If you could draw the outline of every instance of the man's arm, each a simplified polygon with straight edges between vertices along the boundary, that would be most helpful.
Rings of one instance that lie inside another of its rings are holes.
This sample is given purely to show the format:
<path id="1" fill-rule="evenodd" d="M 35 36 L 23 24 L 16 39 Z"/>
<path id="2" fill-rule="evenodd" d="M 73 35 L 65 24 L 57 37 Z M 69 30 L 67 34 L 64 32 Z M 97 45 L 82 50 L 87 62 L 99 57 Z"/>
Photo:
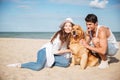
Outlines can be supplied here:
<path id="1" fill-rule="evenodd" d="M 100 42 L 99 41 L 100 46 L 96 48 L 96 47 L 89 46 L 89 45 L 84 42 L 83 45 L 87 48 L 101 54 L 105 54 L 107 49 L 107 36 L 105 28 L 104 29 L 103 27 L 99 29 L 99 35 L 98 35 Z"/>

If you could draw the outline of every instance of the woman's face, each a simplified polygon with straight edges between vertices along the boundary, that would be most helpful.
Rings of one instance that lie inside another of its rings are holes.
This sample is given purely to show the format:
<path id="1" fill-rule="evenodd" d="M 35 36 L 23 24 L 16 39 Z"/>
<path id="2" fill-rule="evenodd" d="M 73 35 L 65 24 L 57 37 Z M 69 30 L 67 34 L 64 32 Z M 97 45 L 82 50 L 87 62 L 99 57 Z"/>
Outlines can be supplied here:
<path id="1" fill-rule="evenodd" d="M 72 29 L 72 24 L 70 22 L 66 22 L 68 23 L 65 23 L 64 27 L 64 31 L 67 33 L 70 33 Z"/>

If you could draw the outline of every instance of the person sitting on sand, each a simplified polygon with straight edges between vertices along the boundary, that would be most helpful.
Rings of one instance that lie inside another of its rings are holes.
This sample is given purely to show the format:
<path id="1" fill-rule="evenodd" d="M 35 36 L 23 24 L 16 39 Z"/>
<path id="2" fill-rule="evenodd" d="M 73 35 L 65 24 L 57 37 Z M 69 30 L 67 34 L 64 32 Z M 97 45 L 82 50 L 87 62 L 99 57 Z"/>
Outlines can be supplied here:
<path id="1" fill-rule="evenodd" d="M 70 18 L 66 18 L 66 19 L 60 26 L 60 30 L 55 33 L 55 34 L 50 41 L 50 42 L 42 46 L 40 50 L 38 51 L 37 56 L 37 61 L 35 62 L 22 63 L 22 64 L 20 63 L 10 64 L 6 66 L 13 67 L 25 68 L 33 70 L 38 71 L 44 68 L 45 67 L 50 67 L 54 66 L 67 67 L 70 65 L 71 50 L 68 48 L 69 42 L 70 33 L 72 29 L 72 26 L 74 26 L 73 20 Z"/>
<path id="2" fill-rule="evenodd" d="M 98 25 L 98 20 L 96 15 L 94 14 L 88 14 L 85 19 L 87 28 L 86 35 L 86 41 L 83 40 L 82 42 L 84 46 L 93 52 L 97 53 L 100 57 L 101 58 L 101 62 L 99 66 L 98 67 L 103 69 L 109 67 L 108 65 L 108 61 L 107 56 L 112 56 L 116 54 L 119 48 L 118 44 L 115 37 L 112 32 L 108 27 Z"/>

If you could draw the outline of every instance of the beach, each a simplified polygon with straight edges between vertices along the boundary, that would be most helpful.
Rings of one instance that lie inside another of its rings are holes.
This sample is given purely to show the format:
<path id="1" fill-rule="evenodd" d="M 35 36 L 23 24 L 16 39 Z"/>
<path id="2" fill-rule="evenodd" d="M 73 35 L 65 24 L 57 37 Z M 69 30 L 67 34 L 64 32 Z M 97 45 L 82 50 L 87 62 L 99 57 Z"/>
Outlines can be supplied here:
<path id="1" fill-rule="evenodd" d="M 99 69 L 97 66 L 93 67 L 88 67 L 84 70 L 80 69 L 80 67 L 79 65 L 71 66 L 66 68 L 60 67 L 55 66 L 51 68 L 45 68 L 39 71 L 34 71 L 29 69 L 17 68 L 7 67 L 6 65 L 14 63 L 19 63 L 32 62 L 36 61 L 36 58 L 38 50 L 46 43 L 49 42 L 49 39 L 31 39 L 13 38 L 0 38 L 0 80 L 120 80 L 120 48 L 119 46 L 119 50 L 115 56 L 110 57 L 109 68 L 105 69 Z M 120 41 L 119 44 L 120 46 Z"/>

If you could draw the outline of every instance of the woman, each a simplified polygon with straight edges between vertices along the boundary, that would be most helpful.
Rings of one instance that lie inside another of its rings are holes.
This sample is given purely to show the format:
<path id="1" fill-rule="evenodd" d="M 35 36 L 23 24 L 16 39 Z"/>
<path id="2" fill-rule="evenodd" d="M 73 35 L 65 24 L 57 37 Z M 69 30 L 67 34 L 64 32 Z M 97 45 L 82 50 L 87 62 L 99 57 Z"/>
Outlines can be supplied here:
<path id="1" fill-rule="evenodd" d="M 20 64 L 22 63 L 10 64 L 6 66 L 13 67 L 27 68 L 29 69 L 38 71 L 44 68 L 45 67 L 59 66 L 62 67 L 68 67 L 70 63 L 70 52 L 71 52 L 69 48 L 68 49 L 69 41 L 70 33 L 72 29 L 72 26 L 74 26 L 73 22 L 71 18 L 67 18 L 60 26 L 60 30 L 56 32 L 54 36 L 52 38 L 49 43 L 45 44 L 38 52 L 37 57 L 37 61 L 35 62 L 31 62 Z"/>

